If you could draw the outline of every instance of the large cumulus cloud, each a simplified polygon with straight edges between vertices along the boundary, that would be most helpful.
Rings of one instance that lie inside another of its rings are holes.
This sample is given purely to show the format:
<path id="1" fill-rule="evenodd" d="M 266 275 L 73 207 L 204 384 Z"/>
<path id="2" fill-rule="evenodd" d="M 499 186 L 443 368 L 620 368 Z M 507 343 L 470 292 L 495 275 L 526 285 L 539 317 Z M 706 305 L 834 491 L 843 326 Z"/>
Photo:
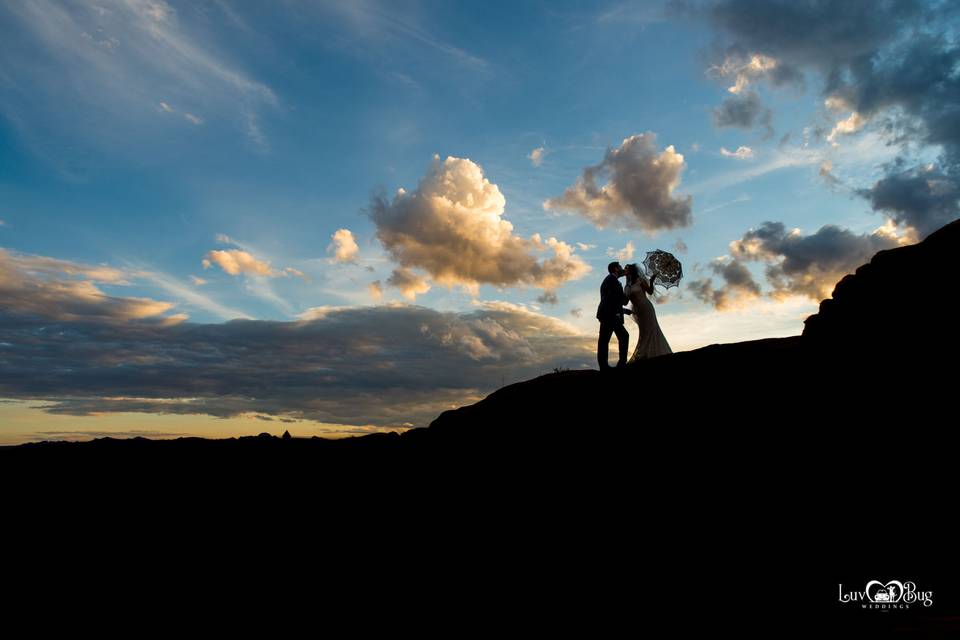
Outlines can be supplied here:
<path id="1" fill-rule="evenodd" d="M 625 138 L 619 147 L 608 149 L 601 163 L 585 168 L 581 176 L 559 196 L 547 200 L 542 204 L 545 209 L 560 209 L 574 211 L 584 216 L 599 228 L 621 225 L 649 232 L 689 226 L 692 222 L 692 196 L 674 196 L 674 191 L 679 184 L 685 164 L 683 155 L 677 152 L 671 144 L 659 153 L 656 146 L 656 134 L 648 132 Z M 607 178 L 606 184 L 599 184 L 598 179 Z"/>
<path id="2" fill-rule="evenodd" d="M 404 270 L 420 269 L 437 283 L 448 286 L 460 285 L 476 293 L 479 284 L 502 286 L 530 286 L 551 291 L 566 282 L 584 276 L 591 269 L 573 250 L 571 246 L 555 238 L 544 241 L 538 236 L 528 239 L 515 235 L 512 224 L 503 217 L 506 201 L 499 188 L 485 177 L 480 166 L 468 159 L 434 156 L 428 171 L 413 192 L 400 188 L 391 200 L 383 196 L 374 196 L 368 213 L 376 226 L 378 239 L 394 261 Z M 414 272 L 408 271 L 392 277 L 395 282 L 409 282 Z M 553 253 L 551 257 L 542 260 L 537 254 L 546 251 Z"/>

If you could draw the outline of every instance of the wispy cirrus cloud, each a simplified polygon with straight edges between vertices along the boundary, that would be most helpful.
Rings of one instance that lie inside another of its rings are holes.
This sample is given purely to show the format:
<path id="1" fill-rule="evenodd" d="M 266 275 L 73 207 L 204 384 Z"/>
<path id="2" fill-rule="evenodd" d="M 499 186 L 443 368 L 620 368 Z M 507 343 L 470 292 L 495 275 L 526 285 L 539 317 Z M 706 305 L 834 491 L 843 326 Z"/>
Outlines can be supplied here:
<path id="1" fill-rule="evenodd" d="M 91 4 L 44 0 L 24 3 L 4 3 L 0 8 L 0 19 L 18 27 L 5 33 L 0 43 L 0 57 L 10 62 L 0 82 L 0 110 L 29 142 L 39 122 L 45 130 L 63 126 L 57 115 L 66 103 L 75 117 L 89 124 L 83 127 L 63 127 L 59 134 L 92 147 L 106 145 L 115 148 L 158 135 L 156 119 L 176 115 L 169 123 L 188 127 L 213 122 L 245 131 L 249 140 L 259 147 L 266 143 L 259 122 L 262 109 L 280 105 L 272 88 L 252 77 L 237 61 L 217 46 L 217 35 L 202 18 L 198 7 L 187 4 L 175 7 L 162 0 L 105 0 Z"/>
<path id="2" fill-rule="evenodd" d="M 241 310 L 230 307 L 219 302 L 210 296 L 201 293 L 194 287 L 167 273 L 145 266 L 144 265 L 130 265 L 138 275 L 180 301 L 193 306 L 222 319 L 227 320 L 237 318 L 252 319 L 252 316 Z M 202 279 L 197 278 L 192 280 L 195 285 Z"/>
<path id="3" fill-rule="evenodd" d="M 403 49 L 409 49 L 409 44 L 413 43 L 421 46 L 432 54 L 438 54 L 466 68 L 476 71 L 488 71 L 491 65 L 487 60 L 466 50 L 437 35 L 415 18 L 412 12 L 403 10 L 394 3 L 371 0 L 362 0 L 354 2 L 340 2 L 327 0 L 318 3 L 317 10 L 340 19 L 350 30 L 353 36 L 368 44 L 372 48 L 379 49 L 400 43 L 406 45 Z"/>

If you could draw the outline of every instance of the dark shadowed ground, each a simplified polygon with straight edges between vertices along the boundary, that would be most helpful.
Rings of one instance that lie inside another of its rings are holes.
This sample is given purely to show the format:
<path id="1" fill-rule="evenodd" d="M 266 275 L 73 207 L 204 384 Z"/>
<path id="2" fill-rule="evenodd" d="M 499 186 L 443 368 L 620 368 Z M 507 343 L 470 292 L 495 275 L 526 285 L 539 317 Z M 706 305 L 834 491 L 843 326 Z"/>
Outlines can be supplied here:
<path id="1" fill-rule="evenodd" d="M 957 558 L 957 292 L 960 223 L 954 222 L 917 245 L 882 252 L 841 282 L 798 337 L 718 345 L 641 362 L 621 372 L 565 371 L 504 387 L 476 404 L 443 413 L 426 429 L 337 440 L 260 437 L 225 440 L 98 440 L 86 443 L 42 443 L 0 448 L 0 467 L 9 502 L 39 508 L 76 537 L 86 527 L 102 534 L 106 522 L 116 540 L 160 532 L 181 543 L 213 545 L 250 531 L 287 532 L 293 545 L 321 545 L 324 559 L 345 549 L 365 559 L 389 557 L 403 565 L 396 575 L 434 574 L 433 585 L 461 589 L 492 583 L 484 610 L 493 617 L 523 603 L 531 591 L 546 599 L 546 610 L 526 601 L 523 612 L 597 634 L 624 629 L 764 636 L 881 633 L 946 637 L 960 633 Z M 880 612 L 838 602 L 839 585 L 858 591 L 872 579 L 912 581 L 934 591 L 933 606 Z M 343 534 L 339 545 L 329 543 L 332 534 Z"/>

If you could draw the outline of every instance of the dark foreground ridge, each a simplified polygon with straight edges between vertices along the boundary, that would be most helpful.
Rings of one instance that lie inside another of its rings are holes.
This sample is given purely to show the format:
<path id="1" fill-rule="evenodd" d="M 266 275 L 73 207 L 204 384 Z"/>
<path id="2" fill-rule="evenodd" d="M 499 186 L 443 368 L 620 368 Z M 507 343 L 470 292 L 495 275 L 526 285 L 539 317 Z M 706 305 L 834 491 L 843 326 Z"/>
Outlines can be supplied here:
<path id="1" fill-rule="evenodd" d="M 53 533 L 106 526 L 110 540 L 123 539 L 131 518 L 150 521 L 142 530 L 170 527 L 164 538 L 209 546 L 251 528 L 309 532 L 303 548 L 315 544 L 314 536 L 351 526 L 372 538 L 371 545 L 346 557 L 403 557 L 414 564 L 403 575 L 421 572 L 423 558 L 456 558 L 440 583 L 466 589 L 482 575 L 496 585 L 477 602 L 508 598 L 527 606 L 532 583 L 554 603 L 543 616 L 557 624 L 587 610 L 593 636 L 606 620 L 681 631 L 733 629 L 736 636 L 784 637 L 791 630 L 833 631 L 847 629 L 857 635 L 894 630 L 946 637 L 960 626 L 959 583 L 949 559 L 955 555 L 957 329 L 954 309 L 959 272 L 960 222 L 954 222 L 915 245 L 884 251 L 841 281 L 800 336 L 717 345 L 648 360 L 615 372 L 563 371 L 505 387 L 475 404 L 442 413 L 428 428 L 338 440 L 260 437 L 231 439 L 119 440 L 106 438 L 84 443 L 38 443 L 0 449 L 0 474 L 8 504 L 22 497 L 57 519 Z M 871 580 L 909 579 L 936 591 L 935 608 L 883 613 L 837 603 L 837 588 L 860 589 Z M 203 532 L 227 513 L 231 526 L 216 541 Z M 11 528 L 25 521 L 10 517 Z"/>

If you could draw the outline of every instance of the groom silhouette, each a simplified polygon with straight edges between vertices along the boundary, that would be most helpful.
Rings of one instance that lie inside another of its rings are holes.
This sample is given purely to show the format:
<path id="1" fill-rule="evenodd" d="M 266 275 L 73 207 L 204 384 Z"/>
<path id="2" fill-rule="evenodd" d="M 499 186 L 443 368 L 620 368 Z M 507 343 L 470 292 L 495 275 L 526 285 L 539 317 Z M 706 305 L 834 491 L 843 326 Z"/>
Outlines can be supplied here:
<path id="1" fill-rule="evenodd" d="M 628 302 L 618 278 L 624 277 L 624 271 L 619 262 L 615 261 L 608 264 L 608 275 L 604 280 L 600 289 L 601 298 L 596 316 L 600 323 L 597 354 L 600 371 L 607 371 L 611 369 L 608 362 L 608 347 L 611 334 L 615 333 L 618 339 L 619 355 L 617 367 L 624 367 L 627 357 L 629 342 L 629 335 L 623 324 L 623 313 L 631 314 L 631 309 L 622 307 Z"/>

